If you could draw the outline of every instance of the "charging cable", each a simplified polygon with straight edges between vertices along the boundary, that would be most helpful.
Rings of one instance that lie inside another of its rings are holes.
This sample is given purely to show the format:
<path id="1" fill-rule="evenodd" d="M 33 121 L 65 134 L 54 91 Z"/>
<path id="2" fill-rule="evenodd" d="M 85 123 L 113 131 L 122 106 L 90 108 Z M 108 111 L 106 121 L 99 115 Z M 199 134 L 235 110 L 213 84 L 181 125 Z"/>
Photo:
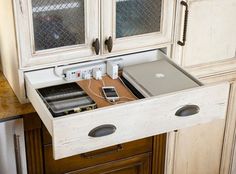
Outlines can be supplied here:
<path id="1" fill-rule="evenodd" d="M 122 99 L 131 100 L 129 101 L 134 101 L 135 99 L 123 96 L 118 98 L 121 99 L 121 100 L 117 101 L 113 100 L 112 101 L 108 100 L 104 97 L 103 96 L 98 94 L 91 89 L 91 86 L 92 82 L 90 78 L 89 82 L 88 87 L 89 92 L 90 92 L 95 96 L 99 98 L 104 100 L 113 105 L 116 104 L 127 102 L 128 101 L 121 101 L 123 100 Z M 124 86 L 132 93 L 129 89 L 125 84 L 121 78 L 119 77 L 118 77 Z M 103 88 L 105 86 L 106 86 L 105 82 L 102 78 L 101 80 Z"/>

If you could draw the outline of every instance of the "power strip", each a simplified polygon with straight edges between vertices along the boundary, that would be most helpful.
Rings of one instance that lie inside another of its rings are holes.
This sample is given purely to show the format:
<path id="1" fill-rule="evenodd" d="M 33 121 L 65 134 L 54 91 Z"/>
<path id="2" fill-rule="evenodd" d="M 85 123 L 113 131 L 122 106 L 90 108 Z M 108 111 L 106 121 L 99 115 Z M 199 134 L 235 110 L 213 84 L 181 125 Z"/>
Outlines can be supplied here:
<path id="1" fill-rule="evenodd" d="M 81 66 L 70 68 L 64 69 L 63 71 L 64 79 L 67 81 L 72 81 L 86 79 L 91 79 L 93 76 L 93 69 L 100 70 L 101 76 L 104 76 L 106 73 L 106 64 L 104 63 L 99 63 L 101 64 L 96 64 L 88 66 L 84 66 L 80 67 Z"/>

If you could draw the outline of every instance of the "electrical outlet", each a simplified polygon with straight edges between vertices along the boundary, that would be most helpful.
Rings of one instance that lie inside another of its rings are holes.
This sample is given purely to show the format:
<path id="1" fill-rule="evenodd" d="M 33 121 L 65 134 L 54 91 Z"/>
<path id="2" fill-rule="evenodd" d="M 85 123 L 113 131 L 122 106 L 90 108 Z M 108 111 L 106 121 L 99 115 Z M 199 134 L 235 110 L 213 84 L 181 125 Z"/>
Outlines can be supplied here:
<path id="1" fill-rule="evenodd" d="M 65 80 L 70 81 L 80 80 L 85 79 L 91 79 L 93 75 L 93 69 L 96 69 L 94 68 L 101 70 L 101 73 L 103 77 L 106 73 L 106 64 L 104 63 L 100 63 L 98 64 L 93 64 L 85 66 L 81 66 L 70 68 L 64 69 L 63 71 L 64 77 L 65 75 Z"/>

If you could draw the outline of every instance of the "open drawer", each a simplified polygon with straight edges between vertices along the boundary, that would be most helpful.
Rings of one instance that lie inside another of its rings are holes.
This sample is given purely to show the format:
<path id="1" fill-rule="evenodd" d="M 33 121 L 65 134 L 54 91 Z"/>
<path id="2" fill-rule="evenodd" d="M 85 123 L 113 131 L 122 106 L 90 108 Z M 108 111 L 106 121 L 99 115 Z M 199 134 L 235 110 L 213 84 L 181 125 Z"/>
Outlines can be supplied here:
<path id="1" fill-rule="evenodd" d="M 202 86 L 190 75 L 176 65 L 174 66 L 188 78 L 198 84 L 183 90 L 137 100 L 121 104 L 109 106 L 79 113 L 72 114 L 55 118 L 48 109 L 37 91 L 37 89 L 55 84 L 64 83 L 55 77 L 55 82 L 48 80 L 53 74 L 52 70 L 44 70 L 36 72 L 31 72 L 25 73 L 27 95 L 52 137 L 54 159 L 59 159 L 119 144 L 159 134 L 196 125 L 206 123 L 218 119 L 224 119 L 226 114 L 229 90 L 229 83 L 224 83 L 207 86 Z M 165 57 L 162 53 L 157 53 L 157 59 L 161 59 Z M 38 79 L 45 79 L 45 81 Z"/>

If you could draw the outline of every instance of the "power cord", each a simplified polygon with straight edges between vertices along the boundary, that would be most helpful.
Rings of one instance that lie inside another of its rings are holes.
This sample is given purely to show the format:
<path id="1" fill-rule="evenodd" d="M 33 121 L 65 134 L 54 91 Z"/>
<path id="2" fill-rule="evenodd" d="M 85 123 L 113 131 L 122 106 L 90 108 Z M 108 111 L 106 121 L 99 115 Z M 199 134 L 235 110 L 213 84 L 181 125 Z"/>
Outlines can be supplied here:
<path id="1" fill-rule="evenodd" d="M 89 79 L 88 90 L 95 96 L 106 101 L 111 104 L 113 104 L 111 105 L 127 102 L 125 101 L 120 101 L 122 100 L 116 101 L 113 100 L 113 101 L 108 100 L 104 97 L 103 96 L 98 94 L 91 89 L 91 85 L 92 83 L 91 79 Z M 124 96 L 118 98 L 120 99 L 124 99 L 134 101 L 135 99 Z M 129 91 L 129 92 L 133 93 L 132 92 L 125 84 L 122 79 L 118 76 L 118 77 L 121 82 Z M 106 86 L 105 82 L 102 78 L 101 80 L 103 88 L 104 87 Z"/>

